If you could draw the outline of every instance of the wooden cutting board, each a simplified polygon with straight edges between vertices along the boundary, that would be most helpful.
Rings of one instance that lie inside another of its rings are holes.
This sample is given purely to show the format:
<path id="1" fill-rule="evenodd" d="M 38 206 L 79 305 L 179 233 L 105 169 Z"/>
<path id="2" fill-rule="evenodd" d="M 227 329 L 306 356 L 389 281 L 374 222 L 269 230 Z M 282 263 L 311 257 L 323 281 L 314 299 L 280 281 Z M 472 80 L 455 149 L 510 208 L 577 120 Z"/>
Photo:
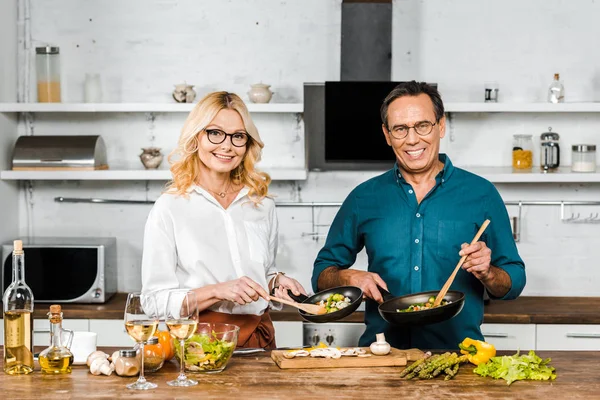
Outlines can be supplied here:
<path id="1" fill-rule="evenodd" d="M 392 347 L 390 354 L 383 356 L 378 356 L 372 355 L 369 357 L 343 356 L 338 359 L 310 357 L 296 357 L 289 360 L 282 355 L 290 350 L 272 350 L 271 357 L 278 366 L 282 369 L 292 369 L 333 368 L 354 367 L 358 368 L 365 367 L 373 367 L 406 366 L 408 361 L 413 361 L 423 357 L 423 351 L 416 349 L 400 350 Z M 364 348 L 368 355 L 370 352 L 368 348 Z"/>

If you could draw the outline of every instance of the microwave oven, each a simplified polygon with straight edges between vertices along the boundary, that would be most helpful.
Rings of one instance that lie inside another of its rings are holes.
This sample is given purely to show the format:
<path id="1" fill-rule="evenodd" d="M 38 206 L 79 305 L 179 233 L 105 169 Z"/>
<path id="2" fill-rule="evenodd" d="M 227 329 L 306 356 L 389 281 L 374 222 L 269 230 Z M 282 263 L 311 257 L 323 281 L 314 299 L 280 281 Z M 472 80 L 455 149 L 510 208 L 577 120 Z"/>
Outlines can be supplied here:
<path id="1" fill-rule="evenodd" d="M 30 240 L 23 240 L 23 247 L 25 258 L 25 281 L 32 290 L 35 302 L 54 303 L 104 303 L 117 292 L 117 273 L 116 238 L 112 237 L 92 238 L 76 238 L 62 237 L 48 238 L 41 237 Z M 13 243 L 5 243 L 2 247 L 2 269 L 1 280 L 3 293 L 12 281 L 12 261 Z"/>

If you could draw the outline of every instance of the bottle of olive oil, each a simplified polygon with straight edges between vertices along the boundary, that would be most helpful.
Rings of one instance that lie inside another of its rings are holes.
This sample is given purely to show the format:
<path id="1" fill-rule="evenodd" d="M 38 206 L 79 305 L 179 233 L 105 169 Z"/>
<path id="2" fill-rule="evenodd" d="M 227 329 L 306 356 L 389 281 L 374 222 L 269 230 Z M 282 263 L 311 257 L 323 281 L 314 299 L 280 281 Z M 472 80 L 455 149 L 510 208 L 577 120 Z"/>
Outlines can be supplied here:
<path id="1" fill-rule="evenodd" d="M 62 314 L 60 305 L 51 305 L 48 315 L 50 324 L 50 346 L 40 353 L 38 360 L 43 374 L 62 374 L 71 373 L 71 366 L 73 362 L 73 355 L 62 340 Z"/>
<path id="2" fill-rule="evenodd" d="M 34 369 L 33 349 L 33 329 L 32 316 L 34 308 L 34 299 L 32 291 L 25 282 L 25 269 L 23 245 L 21 240 L 15 240 L 13 252 L 13 267 L 12 282 L 5 291 L 3 298 L 4 344 L 4 372 L 11 375 L 30 374 Z"/>

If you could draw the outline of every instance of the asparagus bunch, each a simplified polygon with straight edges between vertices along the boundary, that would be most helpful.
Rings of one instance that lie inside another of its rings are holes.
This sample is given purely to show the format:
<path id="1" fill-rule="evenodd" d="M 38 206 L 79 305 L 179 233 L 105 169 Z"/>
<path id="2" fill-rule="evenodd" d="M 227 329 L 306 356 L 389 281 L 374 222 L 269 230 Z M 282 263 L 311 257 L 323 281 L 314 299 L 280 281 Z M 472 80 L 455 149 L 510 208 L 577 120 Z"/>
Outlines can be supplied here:
<path id="1" fill-rule="evenodd" d="M 426 354 L 424 358 L 416 361 L 405 369 L 400 375 L 400 378 L 407 379 L 411 379 L 415 378 L 420 379 L 432 379 L 443 373 L 446 374 L 445 380 L 451 379 L 455 376 L 459 369 L 459 364 L 467 361 L 467 356 L 465 355 L 460 356 L 456 353 L 445 352 L 444 354 L 431 356 Z"/>

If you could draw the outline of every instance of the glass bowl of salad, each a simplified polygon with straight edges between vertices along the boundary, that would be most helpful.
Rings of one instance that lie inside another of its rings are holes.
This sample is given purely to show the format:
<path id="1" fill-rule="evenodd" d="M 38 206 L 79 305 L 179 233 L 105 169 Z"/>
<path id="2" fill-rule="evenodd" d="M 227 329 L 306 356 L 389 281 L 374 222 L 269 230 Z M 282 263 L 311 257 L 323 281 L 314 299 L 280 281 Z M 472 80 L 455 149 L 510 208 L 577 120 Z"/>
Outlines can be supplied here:
<path id="1" fill-rule="evenodd" d="M 185 352 L 184 356 L 185 370 L 189 372 L 214 373 L 223 372 L 236 347 L 240 327 L 235 325 L 220 323 L 199 323 L 195 334 L 185 341 Z M 180 345 L 178 341 L 175 341 L 176 353 L 177 358 L 180 359 Z"/>

